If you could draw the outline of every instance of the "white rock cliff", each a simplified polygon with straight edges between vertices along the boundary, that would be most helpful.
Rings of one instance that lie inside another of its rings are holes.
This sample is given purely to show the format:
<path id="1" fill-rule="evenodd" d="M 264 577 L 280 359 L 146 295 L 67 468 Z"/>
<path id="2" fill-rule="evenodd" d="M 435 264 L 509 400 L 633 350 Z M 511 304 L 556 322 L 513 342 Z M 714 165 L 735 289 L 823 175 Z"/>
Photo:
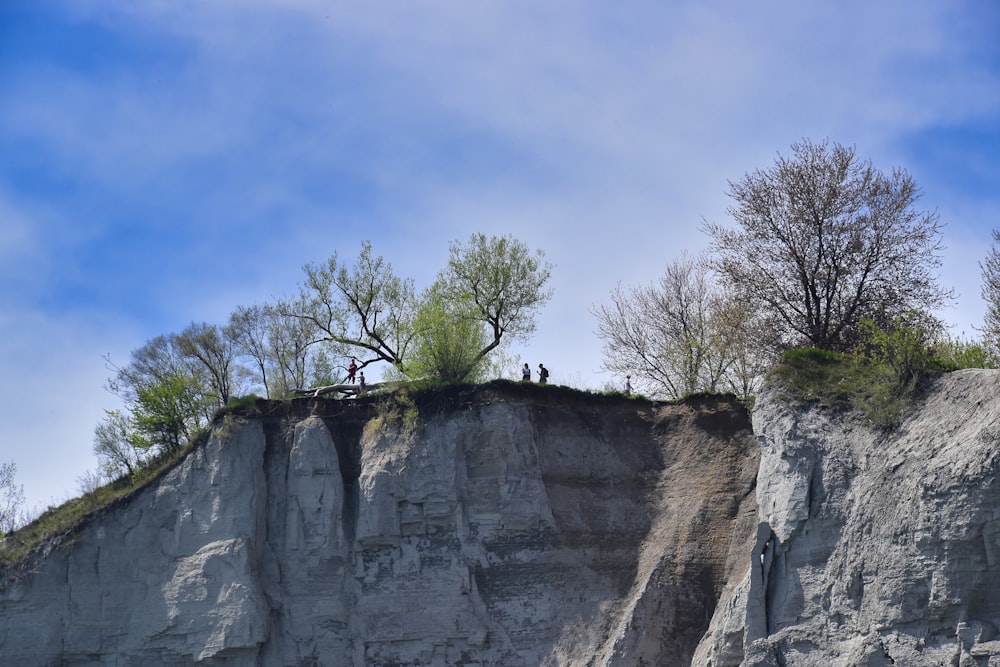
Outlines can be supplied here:
<path id="1" fill-rule="evenodd" d="M 759 451 L 746 412 L 730 399 L 701 399 L 673 406 L 520 385 L 498 385 L 416 398 L 417 418 L 405 415 L 410 406 L 375 398 L 353 401 L 310 399 L 262 404 L 263 414 L 220 419 L 208 440 L 154 484 L 88 518 L 83 524 L 6 572 L 0 585 L 0 665 L 669 665 L 689 663 L 726 584 L 743 569 L 757 523 L 753 493 Z"/>
<path id="2" fill-rule="evenodd" d="M 27 561 L 0 574 L 0 665 L 272 665 L 291 666 L 526 665 L 770 667 L 1000 666 L 1000 372 L 967 370 L 941 376 L 891 433 L 869 429 L 857 417 L 789 404 L 774 387 L 759 396 L 752 418 L 732 399 L 702 397 L 670 406 L 527 385 L 501 384 L 417 396 L 415 404 L 374 397 L 343 401 L 316 399 L 260 403 L 261 413 L 219 419 L 210 438 L 154 484 L 113 505 L 31 554 Z"/>
<path id="3" fill-rule="evenodd" d="M 775 667 L 779 665 L 838 667 L 929 666 L 996 667 L 1000 662 L 1000 442 L 1000 371 L 964 370 L 937 378 L 926 399 L 905 414 L 900 428 L 883 434 L 861 426 L 856 419 L 789 407 L 773 389 L 758 400 L 752 422 L 762 444 L 757 493 L 760 520 L 756 541 L 743 576 L 728 589 L 691 664 L 711 666 Z"/>

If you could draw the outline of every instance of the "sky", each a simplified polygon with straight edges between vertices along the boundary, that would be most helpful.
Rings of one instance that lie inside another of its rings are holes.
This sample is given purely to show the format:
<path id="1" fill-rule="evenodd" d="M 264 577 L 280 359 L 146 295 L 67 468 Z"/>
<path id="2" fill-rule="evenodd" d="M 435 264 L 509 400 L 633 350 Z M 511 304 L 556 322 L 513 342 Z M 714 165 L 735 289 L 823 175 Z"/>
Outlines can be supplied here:
<path id="1" fill-rule="evenodd" d="M 651 284 L 684 251 L 695 254 L 709 247 L 702 224 L 728 221 L 728 183 L 769 166 L 795 142 L 828 140 L 850 146 L 879 170 L 906 169 L 923 191 L 920 208 L 938 213 L 943 227 L 940 283 L 959 295 L 941 314 L 956 336 L 973 337 L 985 311 L 979 267 L 1000 224 L 1000 5 L 992 0 L 694 1 L 497 0 L 351 3 L 311 0 L 6 0 L 0 3 L 0 441 L 0 462 L 13 461 L 31 513 L 78 495 L 86 472 L 96 470 L 92 430 L 119 401 L 107 391 L 106 357 L 121 365 L 151 337 L 179 332 L 193 322 L 224 324 L 236 306 L 264 303 L 297 293 L 304 264 L 355 256 L 365 240 L 403 276 L 425 288 L 447 261 L 449 244 L 479 233 L 516 236 L 551 261 L 553 297 L 539 315 L 533 339 L 510 350 L 533 366 L 544 361 L 556 383 L 594 389 L 622 381 L 601 371 L 602 351 L 592 311 L 617 286 Z"/>

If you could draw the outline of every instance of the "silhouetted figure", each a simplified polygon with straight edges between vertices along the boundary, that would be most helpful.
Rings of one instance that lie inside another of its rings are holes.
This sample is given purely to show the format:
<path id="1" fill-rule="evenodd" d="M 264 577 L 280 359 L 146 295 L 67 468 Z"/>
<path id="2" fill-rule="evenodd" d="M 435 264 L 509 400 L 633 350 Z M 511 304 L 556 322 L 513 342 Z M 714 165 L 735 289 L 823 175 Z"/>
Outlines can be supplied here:
<path id="1" fill-rule="evenodd" d="M 529 367 L 528 363 L 525 363 L 522 370 L 522 381 L 526 381 L 531 382 L 531 371 Z"/>
<path id="2" fill-rule="evenodd" d="M 542 365 L 544 364 L 539 363 L 539 369 L 538 373 L 539 377 L 539 383 L 546 384 L 549 376 L 549 371 Z"/>

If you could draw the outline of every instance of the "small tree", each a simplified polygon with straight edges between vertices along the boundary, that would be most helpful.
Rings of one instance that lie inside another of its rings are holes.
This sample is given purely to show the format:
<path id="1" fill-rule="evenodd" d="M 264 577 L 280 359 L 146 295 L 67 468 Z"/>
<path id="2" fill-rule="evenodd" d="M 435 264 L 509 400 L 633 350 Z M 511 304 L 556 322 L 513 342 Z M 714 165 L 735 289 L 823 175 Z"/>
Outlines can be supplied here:
<path id="1" fill-rule="evenodd" d="M 95 427 L 93 451 L 99 463 L 101 475 L 110 480 L 124 475 L 132 476 L 138 467 L 144 463 L 147 457 L 150 443 L 139 436 L 128 415 L 116 410 L 105 410 L 105 419 Z"/>
<path id="2" fill-rule="evenodd" d="M 445 297 L 439 290 L 433 288 L 424 293 L 415 321 L 415 341 L 412 347 L 412 352 L 406 364 L 408 374 L 412 377 L 428 377 L 447 382 L 466 382 L 480 379 L 485 360 L 479 353 L 487 342 L 482 323 L 471 312 Z"/>
<path id="3" fill-rule="evenodd" d="M 298 302 L 284 305 L 282 313 L 308 321 L 318 332 L 317 338 L 340 348 L 353 350 L 361 361 L 361 368 L 376 361 L 385 361 L 403 370 L 405 357 L 414 333 L 412 319 L 416 304 L 413 281 L 398 278 L 393 272 L 391 265 L 380 256 L 373 255 L 370 243 L 364 242 L 357 262 L 351 267 L 340 264 L 336 253 L 323 265 L 305 265 L 304 270 L 307 277 Z"/>
<path id="4" fill-rule="evenodd" d="M 987 310 L 982 331 L 984 342 L 992 351 L 994 355 L 1000 355 L 1000 251 L 997 246 L 1000 242 L 1000 231 L 994 229 L 992 233 L 993 239 L 993 244 L 985 261 L 980 263 L 983 282 L 981 290 L 981 294 L 987 305 Z"/>
<path id="5" fill-rule="evenodd" d="M 23 485 L 18 485 L 15 480 L 16 466 L 13 461 L 0 463 L 0 536 L 16 529 L 23 521 L 23 508 L 25 500 Z"/>
<path id="6" fill-rule="evenodd" d="M 131 414 L 131 422 L 139 439 L 144 439 L 143 446 L 154 447 L 164 451 L 175 451 L 199 429 L 205 425 L 218 407 L 219 396 L 214 393 L 208 371 L 202 363 L 185 355 L 177 335 L 161 335 L 149 341 L 142 347 L 132 352 L 129 364 L 121 368 L 116 366 L 106 357 L 108 367 L 115 372 L 107 384 L 108 390 L 122 399 Z"/>
<path id="7" fill-rule="evenodd" d="M 735 229 L 708 223 L 704 228 L 712 238 L 716 269 L 737 289 L 745 294 L 775 324 L 787 345 L 807 344 L 824 350 L 851 349 L 859 320 L 866 317 L 886 326 L 909 310 L 933 311 L 953 295 L 937 285 L 932 271 L 939 266 L 940 234 L 937 214 L 915 209 L 921 193 L 912 179 L 902 168 L 885 175 L 857 158 L 852 147 L 804 142 L 792 145 L 792 158 L 779 157 L 771 170 L 751 172 L 730 186 L 729 194 L 736 203 L 728 210 L 736 223 Z"/>
<path id="8" fill-rule="evenodd" d="M 747 397 L 754 390 L 771 359 L 757 340 L 753 342 L 750 328 L 756 317 L 745 303 L 719 288 L 704 258 L 692 258 L 686 254 L 669 264 L 657 284 L 625 290 L 620 284 L 611 294 L 611 305 L 591 310 L 598 320 L 597 334 L 604 342 L 604 368 L 620 376 L 632 375 L 637 389 L 653 395 L 676 399 L 693 392 L 730 390 Z"/>
<path id="9" fill-rule="evenodd" d="M 483 359 L 501 344 L 501 340 L 524 340 L 534 332 L 537 312 L 551 297 L 553 291 L 545 286 L 551 275 L 551 264 L 544 261 L 544 252 L 540 250 L 532 252 L 525 243 L 510 236 L 498 237 L 475 233 L 466 244 L 456 242 L 451 245 L 448 266 L 441 274 L 434 289 L 448 302 L 455 304 L 454 312 L 464 319 L 471 318 L 483 324 L 486 330 L 485 344 L 475 352 L 477 362 Z"/>
<path id="10" fill-rule="evenodd" d="M 204 414 L 207 401 L 201 385 L 190 375 L 176 374 L 165 377 L 162 381 L 139 388 L 132 412 L 141 447 L 156 446 L 162 453 L 171 454 L 178 452 L 185 443 L 189 442 L 203 424 L 200 416 Z"/>
<path id="11" fill-rule="evenodd" d="M 200 366 L 204 373 L 208 383 L 206 394 L 215 408 L 222 408 L 241 389 L 236 361 L 236 347 L 233 340 L 224 334 L 219 327 L 206 323 L 193 323 L 175 337 L 174 344 L 182 357 Z"/>
<path id="12" fill-rule="evenodd" d="M 904 396 L 909 394 L 916 388 L 919 378 L 932 367 L 933 359 L 931 352 L 932 333 L 921 323 L 927 319 L 921 313 L 914 311 L 903 317 L 896 318 L 890 327 L 881 327 L 873 320 L 868 318 L 862 319 L 858 326 L 859 342 L 854 353 L 871 368 L 876 370 L 883 369 L 887 371 L 893 383 L 893 391 L 896 396 Z"/>

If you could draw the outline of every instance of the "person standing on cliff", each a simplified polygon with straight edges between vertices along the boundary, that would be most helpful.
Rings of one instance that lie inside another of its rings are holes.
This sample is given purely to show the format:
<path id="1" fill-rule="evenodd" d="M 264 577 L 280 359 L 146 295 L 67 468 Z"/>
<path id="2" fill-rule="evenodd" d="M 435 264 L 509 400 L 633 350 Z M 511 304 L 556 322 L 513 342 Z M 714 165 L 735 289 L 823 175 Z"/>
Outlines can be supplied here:
<path id="1" fill-rule="evenodd" d="M 529 367 L 528 363 L 525 363 L 522 370 L 522 381 L 529 382 L 531 381 L 531 371 Z"/>
<path id="2" fill-rule="evenodd" d="M 355 382 L 355 375 L 357 371 L 358 367 L 357 366 L 356 361 L 353 357 L 348 368 L 348 378 L 349 383 L 354 384 Z"/>
<path id="3" fill-rule="evenodd" d="M 630 396 L 632 389 L 630 379 L 631 375 L 627 375 L 625 384 L 624 393 L 626 396 Z"/>
<path id="4" fill-rule="evenodd" d="M 366 388 L 366 380 L 363 372 L 361 372 L 358 377 L 359 390 L 358 391 L 359 394 L 364 392 Z"/>
<path id="5" fill-rule="evenodd" d="M 539 363 L 539 369 L 538 373 L 539 377 L 539 384 L 546 384 L 549 376 L 549 371 L 542 365 L 544 364 Z"/>

